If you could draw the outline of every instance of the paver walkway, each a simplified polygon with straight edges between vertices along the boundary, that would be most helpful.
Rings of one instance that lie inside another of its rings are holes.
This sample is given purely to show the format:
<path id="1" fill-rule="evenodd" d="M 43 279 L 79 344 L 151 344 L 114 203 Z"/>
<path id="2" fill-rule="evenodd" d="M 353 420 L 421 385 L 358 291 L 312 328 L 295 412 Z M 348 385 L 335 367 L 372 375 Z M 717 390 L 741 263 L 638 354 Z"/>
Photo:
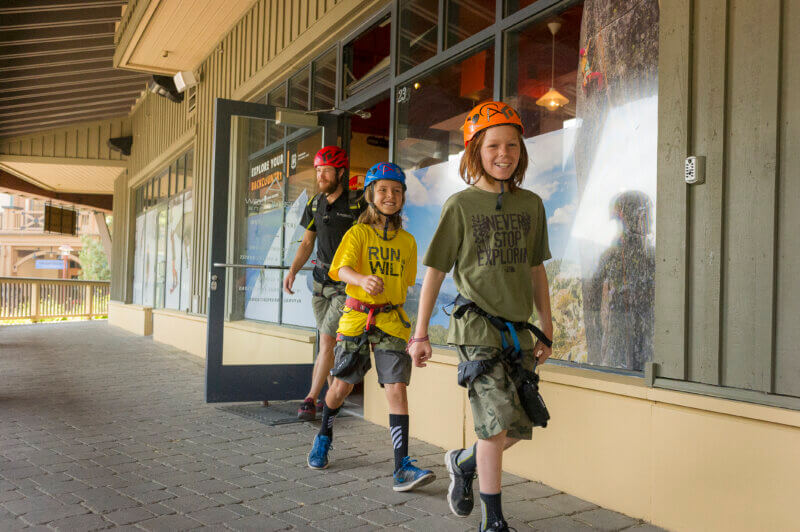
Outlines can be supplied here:
<path id="1" fill-rule="evenodd" d="M 390 490 L 392 454 L 386 429 L 357 418 L 337 419 L 332 467 L 323 472 L 309 470 L 304 462 L 317 424 L 301 423 L 272 427 L 220 410 L 203 402 L 204 370 L 200 359 L 97 321 L 0 327 L 0 530 L 15 530 L 27 527 L 62 530 L 91 530 L 115 526 L 151 530 L 180 530 L 198 528 L 249 530 L 371 530 L 381 528 L 438 532 L 469 530 L 477 526 L 478 510 L 468 520 L 452 517 L 444 500 L 448 479 L 442 461 L 443 449 L 413 440 L 410 448 L 422 466 L 433 468 L 440 479 L 420 491 L 400 495 Z M 659 530 L 620 514 L 611 512 L 541 484 L 505 474 L 504 509 L 516 530 Z"/>

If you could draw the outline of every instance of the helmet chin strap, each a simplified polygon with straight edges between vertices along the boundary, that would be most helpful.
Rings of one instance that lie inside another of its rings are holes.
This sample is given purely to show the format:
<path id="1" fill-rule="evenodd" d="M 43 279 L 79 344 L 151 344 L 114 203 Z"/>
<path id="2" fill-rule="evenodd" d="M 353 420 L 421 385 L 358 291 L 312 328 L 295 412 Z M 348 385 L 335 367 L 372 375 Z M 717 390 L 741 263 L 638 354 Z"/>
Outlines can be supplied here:
<path id="1" fill-rule="evenodd" d="M 380 210 L 375 203 L 370 204 L 375 208 L 376 211 L 384 217 L 383 238 L 386 241 L 388 241 L 388 231 L 389 221 L 391 214 L 387 214 Z"/>
<path id="2" fill-rule="evenodd" d="M 509 180 L 513 178 L 510 178 L 502 180 L 492 177 L 495 181 L 499 181 L 501 185 L 501 190 L 498 195 L 495 210 L 498 211 L 502 210 L 502 204 L 505 191 L 504 183 Z"/>

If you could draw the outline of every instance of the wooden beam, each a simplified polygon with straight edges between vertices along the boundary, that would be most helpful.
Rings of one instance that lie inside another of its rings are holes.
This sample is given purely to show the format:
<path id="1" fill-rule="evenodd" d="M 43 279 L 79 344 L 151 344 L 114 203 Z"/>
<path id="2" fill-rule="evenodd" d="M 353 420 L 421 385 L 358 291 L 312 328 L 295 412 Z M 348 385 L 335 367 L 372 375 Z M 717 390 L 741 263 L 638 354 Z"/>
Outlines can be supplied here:
<path id="1" fill-rule="evenodd" d="M 109 194 L 90 194 L 68 193 L 60 193 L 44 189 L 15 176 L 3 170 L 0 170 L 0 191 L 12 194 L 21 194 L 47 200 L 55 200 L 61 202 L 89 208 L 109 213 L 113 212 L 113 195 Z"/>

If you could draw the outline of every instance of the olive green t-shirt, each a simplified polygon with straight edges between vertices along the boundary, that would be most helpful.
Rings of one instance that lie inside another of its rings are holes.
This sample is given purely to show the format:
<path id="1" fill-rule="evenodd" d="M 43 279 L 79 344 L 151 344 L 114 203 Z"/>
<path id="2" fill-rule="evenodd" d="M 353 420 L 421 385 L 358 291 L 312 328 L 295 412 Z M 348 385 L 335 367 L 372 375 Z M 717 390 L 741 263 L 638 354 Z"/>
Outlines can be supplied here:
<path id="1" fill-rule="evenodd" d="M 533 292 L 530 269 L 550 258 L 545 210 L 541 198 L 529 190 L 521 189 L 504 193 L 501 210 L 496 210 L 498 195 L 473 186 L 450 197 L 443 207 L 439 224 L 423 260 L 423 264 L 446 273 L 454 267 L 454 281 L 460 294 L 473 301 L 488 313 L 513 321 L 528 321 L 533 310 Z M 451 318 L 448 339 L 448 344 L 501 346 L 500 332 L 486 319 L 468 311 L 461 319 Z M 522 349 L 533 348 L 532 334 L 521 330 L 519 338 Z"/>

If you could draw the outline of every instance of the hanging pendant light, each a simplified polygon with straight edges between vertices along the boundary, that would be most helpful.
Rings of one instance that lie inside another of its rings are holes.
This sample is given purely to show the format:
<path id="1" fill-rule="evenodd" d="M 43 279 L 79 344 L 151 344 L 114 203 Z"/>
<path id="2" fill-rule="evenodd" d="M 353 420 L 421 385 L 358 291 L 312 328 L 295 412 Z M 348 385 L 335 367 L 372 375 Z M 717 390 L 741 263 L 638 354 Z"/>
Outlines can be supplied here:
<path id="1" fill-rule="evenodd" d="M 551 85 L 549 90 L 541 97 L 536 102 L 537 105 L 544 107 L 550 110 L 555 110 L 565 105 L 570 102 L 567 98 L 554 88 L 554 64 L 555 42 L 555 35 L 560 30 L 561 24 L 560 22 L 549 22 L 547 25 L 551 33 L 552 37 L 551 75 Z"/>

